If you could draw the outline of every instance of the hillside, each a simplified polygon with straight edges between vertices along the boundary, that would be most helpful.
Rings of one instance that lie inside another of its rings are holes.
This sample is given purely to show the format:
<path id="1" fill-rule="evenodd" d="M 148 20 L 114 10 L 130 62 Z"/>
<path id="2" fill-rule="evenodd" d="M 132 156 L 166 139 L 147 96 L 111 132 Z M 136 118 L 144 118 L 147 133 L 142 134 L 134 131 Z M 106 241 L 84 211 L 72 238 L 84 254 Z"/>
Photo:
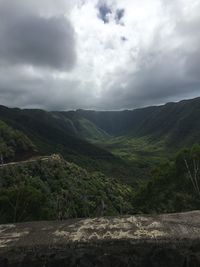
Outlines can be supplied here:
<path id="1" fill-rule="evenodd" d="M 33 155 L 36 153 L 36 149 L 34 145 L 30 139 L 25 135 L 21 132 L 10 127 L 5 123 L 2 121 L 0 121 L 0 151 L 1 163 L 9 162 L 10 161 L 15 160 L 19 160 L 31 157 Z"/>
<path id="2" fill-rule="evenodd" d="M 170 103 L 160 106 L 155 106 L 133 110 L 115 111 L 97 111 L 83 110 L 60 112 L 48 112 L 41 110 L 33 110 L 9 109 L 0 105 L 0 118 L 9 122 L 17 127 L 34 134 L 43 135 L 51 139 L 53 134 L 55 137 L 58 131 L 71 136 L 81 139 L 95 140 L 102 141 L 114 136 L 122 136 L 143 137 L 148 136 L 157 139 L 164 138 L 170 144 L 176 144 L 180 146 L 183 144 L 187 144 L 191 145 L 196 139 L 200 137 L 200 98 L 194 98 L 196 99 L 185 100 L 175 103 Z"/>
<path id="3" fill-rule="evenodd" d="M 76 112 L 81 116 L 89 120 L 109 134 L 116 136 L 126 135 L 134 137 L 150 137 L 156 140 L 164 139 L 168 145 L 179 147 L 183 145 L 190 145 L 200 140 L 200 98 L 197 98 L 189 100 L 184 100 L 177 103 L 170 103 L 160 106 L 155 106 L 133 110 L 117 111 L 116 112 L 110 111 L 93 111 L 77 110 Z"/>
<path id="4" fill-rule="evenodd" d="M 52 112 L 30 109 L 11 109 L 0 105 L 0 119 L 15 129 L 20 131 L 29 138 L 36 147 L 40 155 L 48 155 L 54 153 L 61 153 L 65 159 L 81 166 L 89 171 L 99 171 L 105 174 L 132 184 L 136 181 L 148 177 L 151 169 L 155 167 L 159 162 L 167 157 L 172 158 L 178 149 L 184 146 L 189 146 L 200 141 L 200 98 L 186 100 L 176 103 L 170 103 L 160 106 L 156 106 L 133 110 L 117 111 L 89 111 L 83 110 L 60 112 L 56 111 Z"/>
<path id="5" fill-rule="evenodd" d="M 88 138 L 92 138 L 92 134 L 91 131 L 95 132 L 95 136 L 101 136 L 100 140 L 107 135 L 103 133 L 103 131 L 98 130 L 92 123 L 88 122 L 89 127 L 81 126 L 82 124 L 86 125 L 85 120 L 79 118 L 76 114 L 72 116 L 70 112 L 64 118 L 62 113 L 54 112 L 48 112 L 41 110 L 29 110 L 13 109 L 2 106 L 0 106 L 0 119 L 1 119 L 13 128 L 21 131 L 30 138 L 30 139 L 35 145 L 40 155 L 46 155 L 56 153 L 61 153 L 63 157 L 67 160 L 75 163 L 90 171 L 100 171 L 108 175 L 124 179 L 127 177 L 134 177 L 134 172 L 132 166 L 118 157 L 103 149 L 88 142 L 82 138 L 82 135 L 88 133 Z M 85 122 L 80 124 L 83 120 Z M 87 129 L 89 129 L 87 133 Z"/>
<path id="6" fill-rule="evenodd" d="M 74 164 L 67 162 L 58 156 L 55 156 L 44 159 L 42 158 L 34 161 L 26 162 L 0 167 L 0 223 L 39 220 L 51 220 L 84 217 L 88 217 L 108 215 L 126 214 L 132 212 L 132 204 L 133 190 L 132 188 L 117 181 L 106 177 L 100 173 L 89 173 L 85 170 Z"/>
<path id="7" fill-rule="evenodd" d="M 24 221 L 28 220 L 55 219 L 95 216 L 102 214 L 108 215 L 125 214 L 132 212 L 164 212 L 185 211 L 199 208 L 199 172 L 196 172 L 196 166 L 200 166 L 200 146 L 195 146 L 175 156 L 178 147 L 195 143 L 199 143 L 199 110 L 200 99 L 171 103 L 158 107 L 151 107 L 133 111 L 111 112 L 98 112 L 88 111 L 48 112 L 41 110 L 25 110 L 0 107 L 0 138 L 2 152 L 5 162 L 20 161 L 13 164 L 4 165 L 0 166 L 0 222 Z M 112 125 L 116 130 L 114 135 L 112 131 L 99 124 L 106 123 L 113 118 L 118 114 Z M 22 160 L 34 156 L 35 150 L 40 157 L 22 162 Z M 189 177 L 194 174 L 196 187 L 193 187 Z M 52 158 L 47 155 L 61 153 L 62 157 Z M 191 169 L 189 175 L 185 163 L 186 158 Z M 124 134 L 120 134 L 120 127 L 124 127 Z M 128 116 L 128 120 L 122 120 L 124 115 Z M 96 122 L 98 117 L 102 117 L 102 121 Z M 94 114 L 92 118 L 85 114 Z M 118 123 L 121 119 L 122 125 Z M 136 122 L 134 125 L 129 122 Z"/>
<path id="8" fill-rule="evenodd" d="M 178 212 L 185 211 L 196 210 L 200 208 L 200 174 L 199 170 L 200 162 L 200 145 L 195 145 L 188 149 L 183 149 L 179 151 L 173 160 L 163 162 L 156 167 L 152 173 L 150 179 L 145 183 L 141 183 L 140 187 L 136 194 L 134 198 L 134 208 L 137 212 L 148 213 L 155 213 L 166 212 L 170 213 L 180 211 Z"/>

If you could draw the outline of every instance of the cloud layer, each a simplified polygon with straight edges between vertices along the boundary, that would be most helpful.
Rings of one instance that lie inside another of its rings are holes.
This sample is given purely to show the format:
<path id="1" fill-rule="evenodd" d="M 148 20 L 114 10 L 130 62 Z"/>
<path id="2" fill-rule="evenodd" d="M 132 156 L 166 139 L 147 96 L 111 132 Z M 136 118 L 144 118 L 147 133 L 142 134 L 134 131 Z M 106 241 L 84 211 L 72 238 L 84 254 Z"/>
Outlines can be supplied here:
<path id="1" fill-rule="evenodd" d="M 142 106 L 160 104 L 165 102 L 198 96 L 200 92 L 200 34 L 199 30 L 200 20 L 200 2 L 195 0 L 176 0 L 172 1 L 162 0 L 135 0 L 72 0 L 45 0 L 41 3 L 31 0 L 0 0 L 0 90 L 1 104 L 12 106 L 63 110 L 80 108 L 111 109 L 133 108 Z"/>

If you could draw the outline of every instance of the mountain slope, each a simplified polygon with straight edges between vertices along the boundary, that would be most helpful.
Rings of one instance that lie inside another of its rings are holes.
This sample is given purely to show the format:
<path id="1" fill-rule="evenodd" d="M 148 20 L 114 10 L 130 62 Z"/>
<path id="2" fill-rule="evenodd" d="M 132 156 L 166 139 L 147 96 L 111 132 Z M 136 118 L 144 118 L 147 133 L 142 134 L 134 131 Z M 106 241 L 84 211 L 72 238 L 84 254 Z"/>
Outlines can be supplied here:
<path id="1" fill-rule="evenodd" d="M 48 112 L 41 110 L 31 110 L 11 109 L 0 105 L 0 118 L 15 129 L 20 130 L 29 137 L 36 146 L 40 154 L 43 155 L 55 153 L 61 153 L 66 159 L 75 163 L 91 171 L 100 171 L 108 175 L 121 178 L 134 176 L 132 168 L 129 164 L 118 157 L 107 151 L 84 140 L 81 136 L 80 123 L 77 122 L 79 118 L 76 114 L 70 112 L 63 118 L 62 113 L 54 112 Z M 94 125 L 96 137 L 98 132 L 103 138 L 103 131 L 99 131 Z M 87 134 L 91 139 L 91 134 Z M 88 122 L 88 124 L 93 125 L 92 123 Z M 85 133 L 87 132 L 84 127 Z"/>
<path id="2" fill-rule="evenodd" d="M 36 146 L 41 155 L 56 153 L 61 153 L 64 158 L 77 164 L 85 168 L 90 171 L 100 171 L 112 177 L 118 177 L 129 182 L 139 178 L 146 177 L 152 168 L 164 157 L 174 153 L 179 147 L 186 146 L 200 142 L 200 98 L 198 98 L 175 103 L 171 103 L 161 106 L 156 106 L 133 110 L 117 111 L 88 111 L 82 110 L 62 112 L 48 112 L 41 110 L 27 109 L 23 110 L 19 109 L 10 109 L 0 105 L 0 119 L 15 129 L 22 131 Z"/>
<path id="3" fill-rule="evenodd" d="M 1 163 L 10 162 L 8 161 L 15 160 L 19 160 L 27 158 L 35 154 L 36 153 L 36 149 L 34 145 L 28 137 L 21 132 L 16 130 L 15 130 L 2 121 L 0 121 L 0 157 Z"/>
<path id="4" fill-rule="evenodd" d="M 160 139 L 162 138 L 166 140 L 167 144 L 179 146 L 185 145 L 189 145 L 196 142 L 200 142 L 200 98 L 196 98 L 189 100 L 184 100 L 177 103 L 168 103 L 162 106 L 156 106 L 133 110 L 110 112 L 102 111 L 104 112 L 93 111 L 77 110 L 77 113 L 81 116 L 91 121 L 109 134 L 116 136 L 125 135 L 136 137 L 143 137 L 147 136 L 152 137 L 155 139 Z"/>
<path id="5" fill-rule="evenodd" d="M 58 156 L 54 156 L 46 161 L 42 160 L 37 160 L 34 162 L 26 162 L 10 166 L 0 167 L 0 223 L 14 222 L 36 220 L 51 220 L 84 217 L 92 217 L 96 216 L 126 214 L 132 212 L 132 206 L 131 202 L 133 194 L 132 188 L 119 182 L 115 179 L 106 178 L 102 173 L 90 173 L 76 165 L 65 161 Z"/>
<path id="6" fill-rule="evenodd" d="M 108 133 L 107 133 L 96 125 L 91 121 L 81 116 L 76 112 L 72 111 L 68 111 L 70 112 L 51 112 L 51 114 L 58 119 L 66 124 L 69 124 L 68 130 L 74 135 L 80 138 L 88 140 L 104 140 L 108 138 L 109 137 Z"/>

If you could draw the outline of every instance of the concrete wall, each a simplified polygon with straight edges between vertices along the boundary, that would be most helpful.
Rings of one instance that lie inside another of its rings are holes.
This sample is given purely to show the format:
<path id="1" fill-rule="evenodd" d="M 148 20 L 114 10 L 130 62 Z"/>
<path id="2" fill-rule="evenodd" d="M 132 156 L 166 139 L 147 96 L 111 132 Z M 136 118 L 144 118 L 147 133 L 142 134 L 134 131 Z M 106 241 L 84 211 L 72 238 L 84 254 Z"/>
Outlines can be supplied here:
<path id="1" fill-rule="evenodd" d="M 200 210 L 186 213 L 158 215 L 156 216 L 131 216 L 108 218 L 80 219 L 57 222 L 40 222 L 4 225 L 0 225 L 0 267 L 16 267 L 20 266 L 29 267 L 56 267 L 83 266 L 87 267 L 94 266 L 103 266 L 124 267 L 128 266 L 139 267 L 200 267 Z"/>

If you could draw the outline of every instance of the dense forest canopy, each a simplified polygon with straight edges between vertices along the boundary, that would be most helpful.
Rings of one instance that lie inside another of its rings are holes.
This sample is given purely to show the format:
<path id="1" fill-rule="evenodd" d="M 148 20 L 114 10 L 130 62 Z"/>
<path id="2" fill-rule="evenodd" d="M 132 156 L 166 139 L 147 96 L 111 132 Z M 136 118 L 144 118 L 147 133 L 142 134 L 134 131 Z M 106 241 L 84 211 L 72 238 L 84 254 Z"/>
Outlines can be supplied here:
<path id="1" fill-rule="evenodd" d="M 186 211 L 200 208 L 200 146 L 195 144 L 192 148 L 188 149 L 183 149 L 179 151 L 173 161 L 167 161 L 162 163 L 156 168 L 152 172 L 150 180 L 146 183 L 141 185 L 135 197 L 135 206 L 138 212 L 175 212 Z"/>
<path id="2" fill-rule="evenodd" d="M 106 177 L 100 173 L 90 173 L 74 164 L 69 163 L 58 157 L 58 159 L 50 159 L 47 161 L 38 160 L 34 162 L 28 162 L 17 165 L 4 167 L 0 168 L 0 223 L 25 221 L 30 220 L 50 220 L 84 217 L 91 217 L 107 215 L 115 215 L 133 213 L 131 202 L 133 195 L 133 190 L 130 186 L 123 184 L 116 180 Z"/>
<path id="3" fill-rule="evenodd" d="M 167 161 L 160 164 L 157 168 L 152 171 L 150 180 L 142 182 L 135 188 L 124 184 L 112 178 L 108 178 L 104 175 L 98 172 L 94 173 L 90 173 L 74 164 L 68 163 L 60 157 L 46 161 L 38 160 L 34 162 L 19 163 L 19 165 L 7 166 L 0 168 L 0 223 L 15 222 L 30 220 L 37 220 L 62 219 L 82 217 L 91 217 L 107 215 L 115 215 L 137 213 L 156 213 L 186 211 L 200 208 L 200 146 L 196 145 L 189 149 L 184 149 L 180 151 L 172 161 Z"/>

